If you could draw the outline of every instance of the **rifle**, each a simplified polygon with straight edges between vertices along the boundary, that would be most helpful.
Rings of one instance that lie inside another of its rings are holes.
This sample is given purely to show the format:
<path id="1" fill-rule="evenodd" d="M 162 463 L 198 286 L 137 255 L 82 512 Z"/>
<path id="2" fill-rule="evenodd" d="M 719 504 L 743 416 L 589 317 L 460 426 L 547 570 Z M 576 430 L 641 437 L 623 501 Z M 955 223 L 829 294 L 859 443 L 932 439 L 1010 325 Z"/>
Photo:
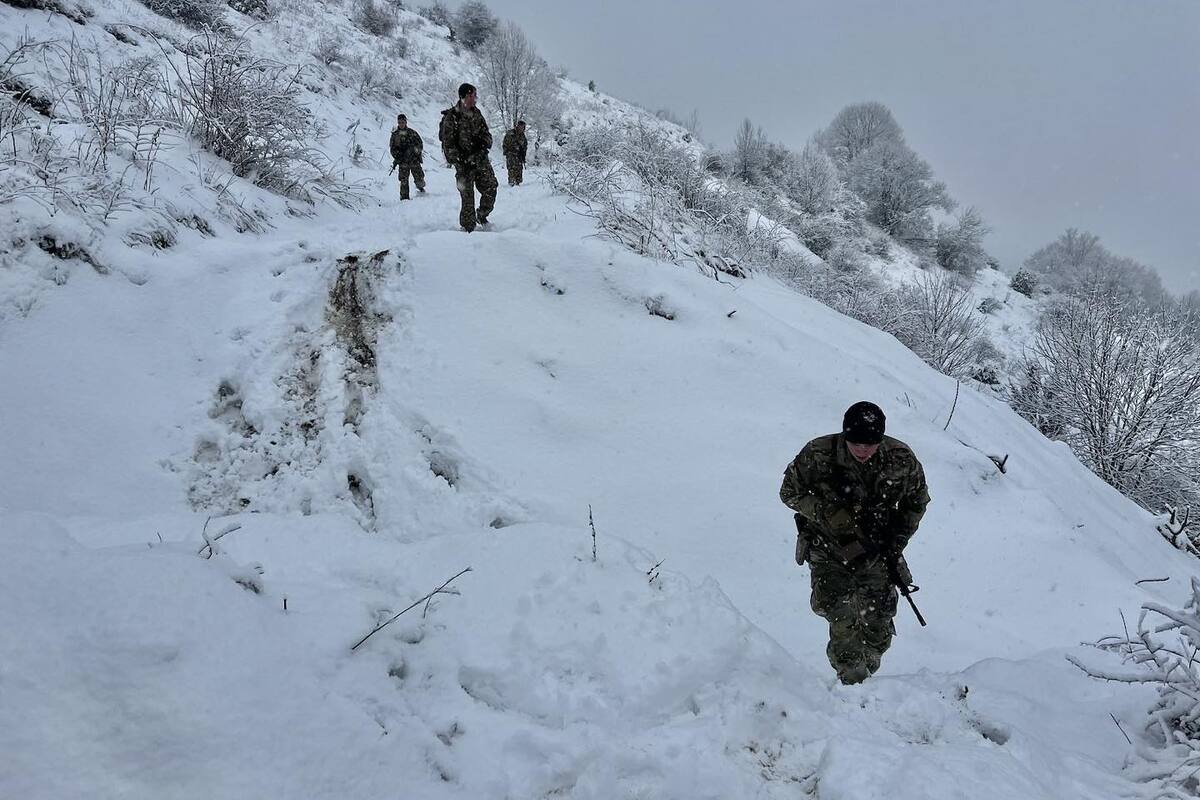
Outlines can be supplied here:
<path id="1" fill-rule="evenodd" d="M 900 592 L 908 602 L 922 627 L 927 625 L 926 621 L 917 607 L 911 595 L 914 592 L 919 591 L 919 587 L 914 584 L 910 587 L 906 582 L 901 579 L 896 559 L 892 558 L 888 558 L 887 563 L 889 577 Z"/>
<path id="2" fill-rule="evenodd" d="M 393 161 L 393 163 L 389 171 L 388 175 L 390 176 L 397 169 L 398 163 L 399 162 Z"/>

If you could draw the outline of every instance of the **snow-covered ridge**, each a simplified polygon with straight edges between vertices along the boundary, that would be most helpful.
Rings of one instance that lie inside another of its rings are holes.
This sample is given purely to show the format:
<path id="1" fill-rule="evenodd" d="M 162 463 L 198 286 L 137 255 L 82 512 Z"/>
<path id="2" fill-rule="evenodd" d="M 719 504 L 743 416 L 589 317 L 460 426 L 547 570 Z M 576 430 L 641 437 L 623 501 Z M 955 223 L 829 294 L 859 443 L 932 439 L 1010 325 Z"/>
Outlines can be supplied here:
<path id="1" fill-rule="evenodd" d="M 2 274 L 34 301 L 0 324 L 0 690 L 0 797 L 552 798 L 557 797 L 1086 798 L 1127 796 L 1136 790 L 1118 772 L 1130 750 L 1108 713 L 1137 737 L 1146 694 L 1086 680 L 1062 654 L 1119 625 L 1118 609 L 1178 600 L 1192 563 L 1150 533 L 1151 520 L 997 402 L 933 372 L 894 340 L 763 278 L 718 283 L 596 240 L 593 227 L 537 181 L 501 193 L 491 232 L 457 232 L 451 171 L 427 158 L 430 194 L 402 204 L 381 165 L 394 106 L 341 91 L 310 98 L 330 127 L 329 152 L 359 141 L 380 164 L 345 169 L 373 198 L 356 211 L 326 204 L 290 216 L 288 200 L 233 182 L 271 210 L 263 233 L 241 235 L 213 215 L 214 236 L 183 228 L 169 249 L 131 248 L 105 228 L 85 228 L 108 274 L 76 260 L 41 261 L 40 249 L 9 250 Z M 934 502 L 910 552 L 927 630 L 905 615 L 881 676 L 860 688 L 833 687 L 820 622 L 807 611 L 807 570 L 793 564 L 791 519 L 775 497 L 782 468 L 808 438 L 831 430 L 850 401 L 872 397 L 927 466 Z M 299 3 L 281 24 L 251 35 L 303 50 L 339 9 Z M 409 50 L 447 48 L 426 79 L 451 85 L 465 68 L 433 28 L 411 30 Z M 432 147 L 442 89 L 398 103 Z M 351 651 L 361 636 L 468 567 L 452 585 Z M 139 5 L 93 2 L 93 27 L 145 12 Z M 4 6 L 0 14 L 30 26 L 75 24 Z M 29 226 L 62 224 L 26 207 L 18 221 Z M 36 272 L 52 263 L 65 279 L 56 285 Z M 1009 455 L 1005 474 L 988 458 Z"/>

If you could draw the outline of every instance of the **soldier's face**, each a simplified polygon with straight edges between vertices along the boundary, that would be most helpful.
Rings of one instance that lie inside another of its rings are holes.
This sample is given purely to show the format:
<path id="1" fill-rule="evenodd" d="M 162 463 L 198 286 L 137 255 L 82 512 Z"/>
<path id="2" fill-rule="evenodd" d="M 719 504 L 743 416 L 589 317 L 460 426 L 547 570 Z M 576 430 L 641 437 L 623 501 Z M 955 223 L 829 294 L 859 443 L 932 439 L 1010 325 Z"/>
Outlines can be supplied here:
<path id="1" fill-rule="evenodd" d="M 405 129 L 407 126 L 407 121 L 404 119 L 398 119 L 398 127 L 401 129 Z"/>
<path id="2" fill-rule="evenodd" d="M 464 106 L 469 109 L 473 109 L 475 107 L 477 100 L 477 93 L 473 91 L 464 96 L 462 101 Z"/>
<path id="3" fill-rule="evenodd" d="M 847 442 L 847 447 L 852 456 L 861 463 L 865 463 L 875 454 L 879 447 L 879 444 L 859 444 Z"/>

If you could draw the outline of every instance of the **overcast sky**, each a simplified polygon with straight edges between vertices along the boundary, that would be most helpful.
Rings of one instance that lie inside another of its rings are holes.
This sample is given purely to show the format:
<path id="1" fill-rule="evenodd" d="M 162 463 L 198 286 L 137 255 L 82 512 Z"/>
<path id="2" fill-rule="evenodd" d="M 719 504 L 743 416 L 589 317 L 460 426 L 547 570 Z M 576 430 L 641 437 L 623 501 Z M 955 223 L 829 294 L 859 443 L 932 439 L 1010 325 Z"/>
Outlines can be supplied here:
<path id="1" fill-rule="evenodd" d="M 1173 291 L 1200 289 L 1200 0 L 826 0 L 730 0 L 696 3 L 661 0 L 488 0 L 497 15 L 519 22 L 551 64 L 569 67 L 572 78 L 651 108 L 668 107 L 683 117 L 698 108 L 706 142 L 727 148 L 741 119 L 748 116 L 773 139 L 798 148 L 846 103 L 877 99 L 892 108 L 913 147 L 926 158 L 960 203 L 978 206 L 994 229 L 986 244 L 1009 270 L 1071 225 L 1095 232 L 1112 251 L 1155 266 Z"/>

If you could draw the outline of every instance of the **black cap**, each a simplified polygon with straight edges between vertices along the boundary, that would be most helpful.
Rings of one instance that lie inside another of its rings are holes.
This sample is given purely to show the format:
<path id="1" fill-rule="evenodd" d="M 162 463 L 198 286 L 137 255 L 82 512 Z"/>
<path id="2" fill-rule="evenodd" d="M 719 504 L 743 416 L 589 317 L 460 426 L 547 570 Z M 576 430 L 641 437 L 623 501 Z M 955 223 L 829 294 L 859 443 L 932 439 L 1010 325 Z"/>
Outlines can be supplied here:
<path id="1" fill-rule="evenodd" d="M 883 442 L 886 418 L 881 408 L 869 401 L 861 401 L 851 406 L 845 413 L 843 420 L 843 433 L 847 442 L 868 445 L 878 444 Z"/>

